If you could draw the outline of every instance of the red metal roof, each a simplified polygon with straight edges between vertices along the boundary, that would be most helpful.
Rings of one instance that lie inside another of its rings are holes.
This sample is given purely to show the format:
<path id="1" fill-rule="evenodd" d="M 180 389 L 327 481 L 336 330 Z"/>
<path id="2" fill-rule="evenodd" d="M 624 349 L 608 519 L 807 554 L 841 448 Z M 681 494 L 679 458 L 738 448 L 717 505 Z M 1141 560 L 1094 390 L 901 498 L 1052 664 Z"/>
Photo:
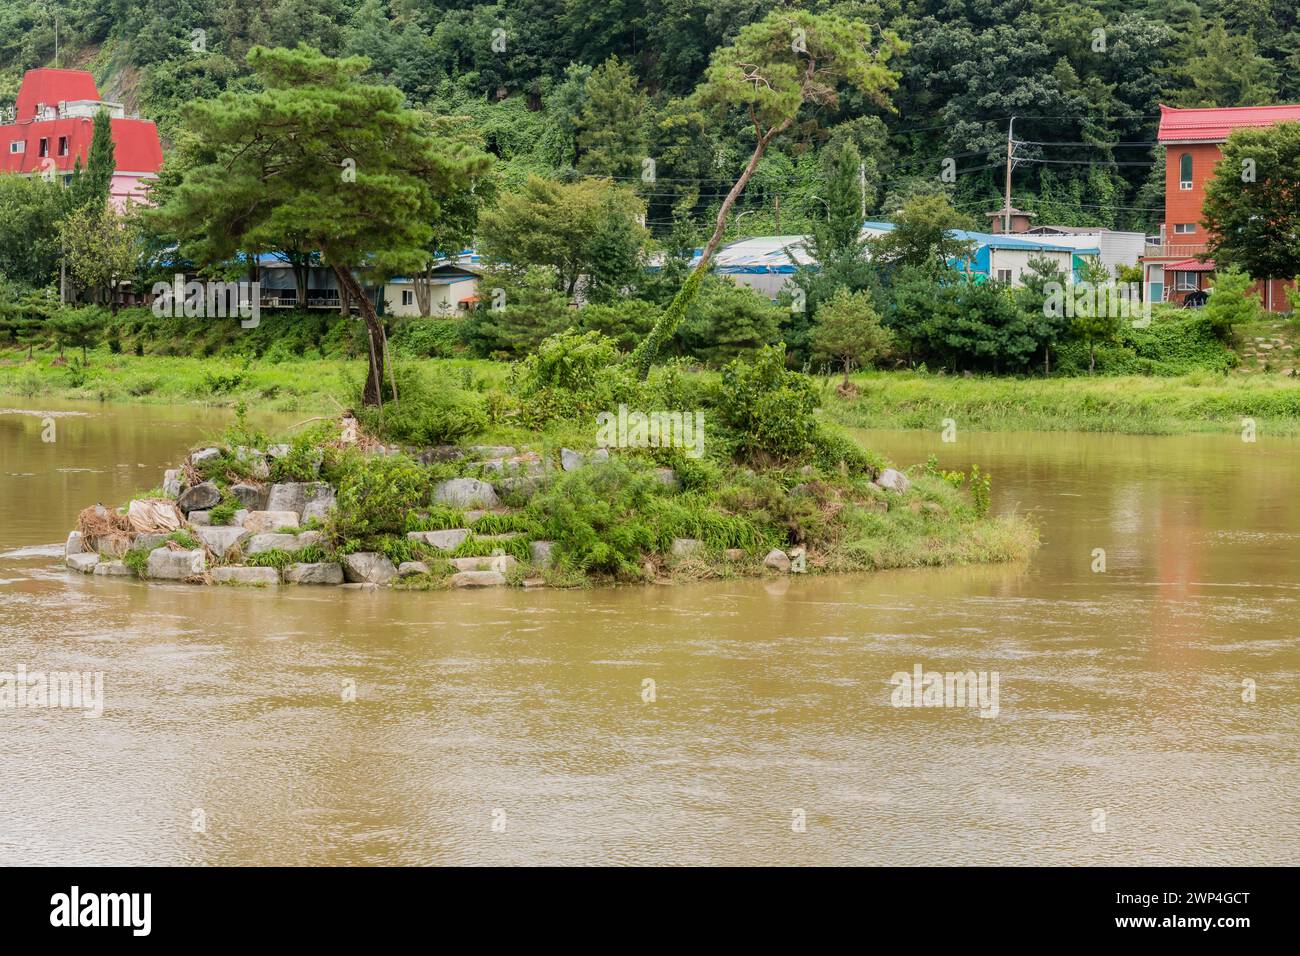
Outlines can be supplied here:
<path id="1" fill-rule="evenodd" d="M 1215 271 L 1215 265 L 1214 260 L 1207 260 L 1203 262 L 1195 259 L 1191 259 L 1177 262 L 1164 264 L 1164 269 L 1171 271 L 1202 272 L 1206 272 Z"/>
<path id="2" fill-rule="evenodd" d="M 1263 127 L 1290 121 L 1300 121 L 1300 104 L 1253 107 L 1180 109 L 1162 105 L 1158 137 L 1158 142 L 1190 142 L 1223 143 L 1234 129 L 1246 127 Z"/>
<path id="3" fill-rule="evenodd" d="M 20 122 L 32 119 L 36 114 L 38 104 L 54 107 L 61 101 L 74 100 L 99 100 L 99 95 L 92 74 L 86 71 L 43 68 L 26 71 L 15 104 L 16 119 Z"/>
<path id="4" fill-rule="evenodd" d="M 93 120 L 85 117 L 33 121 L 38 103 L 54 108 L 63 100 L 98 100 L 99 96 L 91 74 L 84 71 L 41 69 L 26 72 L 16 103 L 17 123 L 0 126 L 0 172 L 32 173 L 41 171 L 44 159 L 50 158 L 59 172 L 71 172 L 78 157 L 85 163 L 93 135 Z M 155 124 L 146 120 L 117 118 L 110 120 L 117 173 L 157 173 L 163 161 L 161 144 Z M 67 153 L 58 155 L 61 137 L 67 137 Z M 23 140 L 23 152 L 13 153 L 11 143 Z M 46 140 L 47 157 L 40 157 L 41 139 Z"/>

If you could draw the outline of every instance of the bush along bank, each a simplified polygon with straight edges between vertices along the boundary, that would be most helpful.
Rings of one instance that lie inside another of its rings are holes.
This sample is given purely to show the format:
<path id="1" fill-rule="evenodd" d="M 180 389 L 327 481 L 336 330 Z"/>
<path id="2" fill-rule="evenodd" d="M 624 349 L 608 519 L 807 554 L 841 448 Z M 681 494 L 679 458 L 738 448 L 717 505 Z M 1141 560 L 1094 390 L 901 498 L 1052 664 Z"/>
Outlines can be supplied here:
<path id="1" fill-rule="evenodd" d="M 322 584 L 424 588 L 632 583 L 1012 560 L 1026 557 L 1037 543 L 1034 529 L 1019 516 L 991 517 L 988 475 L 939 471 L 931 462 L 899 471 L 816 418 L 817 390 L 805 376 L 785 370 L 779 349 L 727 367 L 717 381 L 662 368 L 642 384 L 611 363 L 601 339 L 581 335 L 549 343 L 523 365 L 489 416 L 464 395 L 403 389 L 400 410 L 390 406 L 383 427 L 372 411 L 317 425 L 285 442 L 249 432 L 242 419 L 165 476 L 164 486 L 117 510 L 87 508 L 67 544 L 67 566 L 85 572 L 181 581 L 259 585 Z M 596 411 L 629 403 L 711 421 L 709 447 L 596 447 Z M 393 446 L 369 436 L 381 428 L 399 438 L 457 435 L 456 443 Z M 511 444 L 479 445 L 489 417 Z"/>

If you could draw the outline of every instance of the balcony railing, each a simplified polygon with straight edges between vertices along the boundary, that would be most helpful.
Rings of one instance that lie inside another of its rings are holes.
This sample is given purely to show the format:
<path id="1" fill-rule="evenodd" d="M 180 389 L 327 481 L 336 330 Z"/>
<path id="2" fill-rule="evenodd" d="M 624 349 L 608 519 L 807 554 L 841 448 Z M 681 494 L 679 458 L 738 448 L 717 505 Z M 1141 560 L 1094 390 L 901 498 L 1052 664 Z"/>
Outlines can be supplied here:
<path id="1" fill-rule="evenodd" d="M 1208 244 L 1203 241 L 1190 243 L 1145 243 L 1144 257 L 1164 257 L 1193 258 L 1208 251 Z"/>
<path id="2" fill-rule="evenodd" d="M 265 308 L 279 308 L 292 309 L 298 307 L 298 300 L 296 295 L 282 295 L 268 294 L 264 292 L 260 299 L 260 307 Z M 310 294 L 307 299 L 307 308 L 312 309 L 339 309 L 341 300 L 337 293 L 332 295 L 328 294 Z"/>

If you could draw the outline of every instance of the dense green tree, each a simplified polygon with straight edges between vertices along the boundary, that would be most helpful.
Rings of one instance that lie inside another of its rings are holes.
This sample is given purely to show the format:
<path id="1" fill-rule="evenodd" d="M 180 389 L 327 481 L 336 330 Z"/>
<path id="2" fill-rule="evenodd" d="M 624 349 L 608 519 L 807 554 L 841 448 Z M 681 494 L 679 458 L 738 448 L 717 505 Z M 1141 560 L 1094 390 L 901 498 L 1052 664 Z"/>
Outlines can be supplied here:
<path id="1" fill-rule="evenodd" d="M 638 259 L 648 236 L 636 220 L 644 214 L 644 206 L 634 193 L 605 179 L 588 179 L 565 184 L 531 176 L 520 192 L 502 194 L 495 206 L 481 213 L 479 230 L 480 252 L 492 263 L 519 271 L 531 266 L 551 266 L 560 290 L 573 299 L 584 281 L 594 282 L 602 291 L 598 295 L 628 276 L 628 264 Z"/>
<path id="2" fill-rule="evenodd" d="M 1050 296 L 1054 290 L 1061 295 L 1073 277 L 1062 270 L 1055 260 L 1043 257 L 1029 259 L 1029 269 L 1021 274 L 1022 285 L 1015 290 L 1015 297 L 1025 317 L 1029 332 L 1036 344 L 1036 354 L 1042 354 L 1044 376 L 1051 374 L 1051 352 L 1066 336 L 1068 321 L 1063 309 L 1052 308 Z"/>
<path id="3" fill-rule="evenodd" d="M 80 157 L 69 186 L 70 203 L 75 207 L 91 206 L 97 208 L 109 200 L 112 179 L 116 169 L 115 151 L 111 131 L 111 121 L 107 111 L 100 109 L 95 115 L 91 142 L 84 167 L 80 165 Z"/>
<path id="4" fill-rule="evenodd" d="M 490 358 L 520 358 L 536 348 L 544 339 L 577 323 L 578 315 L 565 294 L 558 290 L 554 267 L 537 265 L 522 269 L 488 269 L 480 281 L 480 304 L 467 318 L 462 333 L 474 354 Z"/>
<path id="5" fill-rule="evenodd" d="M 0 338 L 8 342 L 28 346 L 29 359 L 35 344 L 44 333 L 48 320 L 57 308 L 57 303 L 52 290 L 31 289 L 9 281 L 0 273 Z"/>
<path id="6" fill-rule="evenodd" d="M 624 178 L 641 174 L 643 160 L 646 156 L 642 126 L 644 121 L 645 97 L 638 89 L 631 69 L 615 57 L 611 57 L 590 73 L 585 85 L 585 103 L 576 125 L 578 129 L 577 144 L 581 153 L 577 168 L 586 173 L 602 176 Z"/>
<path id="7" fill-rule="evenodd" d="M 1204 309 L 1204 315 L 1217 335 L 1225 339 L 1229 337 L 1233 325 L 1249 323 L 1258 320 L 1260 313 L 1260 298 L 1258 294 L 1250 291 L 1252 280 L 1248 274 L 1236 269 L 1221 269 L 1216 275 L 1214 284 Z"/>
<path id="8" fill-rule="evenodd" d="M 1291 278 L 1300 262 L 1300 121 L 1261 128 L 1245 128 L 1234 131 L 1223 148 L 1223 156 L 1207 186 L 1202 223 L 1210 233 L 1209 251 L 1218 265 L 1242 269 L 1255 278 Z"/>
<path id="9" fill-rule="evenodd" d="M 734 43 L 715 51 L 705 80 L 694 96 L 699 103 L 725 116 L 738 109 L 748 118 L 755 142 L 748 161 L 720 206 L 712 232 L 697 263 L 679 293 L 631 359 L 639 374 L 645 377 L 661 346 L 672 338 L 726 230 L 728 214 L 774 139 L 789 130 L 806 106 L 837 107 L 841 87 L 852 88 L 882 106 L 888 103 L 884 93 L 896 85 L 897 75 L 886 66 L 892 56 L 905 47 L 890 31 L 881 35 L 879 48 L 871 49 L 871 29 L 861 22 L 797 11 L 775 11 L 757 23 L 743 27 Z"/>
<path id="10" fill-rule="evenodd" d="M 870 242 L 873 260 L 884 270 L 911 268 L 935 278 L 947 271 L 952 260 L 969 257 L 974 243 L 955 234 L 955 230 L 969 229 L 975 226 L 970 217 L 956 209 L 944 194 L 936 192 L 912 197 L 895 216 L 894 229 Z"/>
<path id="11" fill-rule="evenodd" d="M 1223 23 L 1219 21 L 1202 34 L 1197 54 L 1178 72 L 1181 82 L 1172 98 L 1176 105 L 1188 107 L 1220 106 L 1224 107 L 1259 105 L 1273 102 L 1277 92 L 1278 71 L 1273 63 L 1259 55 L 1251 34 L 1230 36 Z"/>
<path id="12" fill-rule="evenodd" d="M 747 287 L 737 285 L 722 277 L 708 276 L 702 285 L 698 296 L 692 301 L 678 330 L 673 348 L 683 354 L 714 364 L 721 364 L 767 345 L 776 344 L 783 310 Z"/>
<path id="13" fill-rule="evenodd" d="M 47 181 L 38 175 L 29 177 L 0 175 L 0 274 L 23 286 L 44 286 L 57 278 L 60 251 L 58 223 L 67 211 L 67 193 L 57 182 Z"/>
<path id="14" fill-rule="evenodd" d="M 1069 330 L 1074 337 L 1086 344 L 1089 356 L 1089 375 L 1095 373 L 1096 345 L 1115 340 L 1123 324 L 1123 318 L 1115 308 L 1111 308 L 1108 298 L 1091 294 L 1075 295 L 1074 315 L 1069 318 Z M 1087 262 L 1080 271 L 1080 282 L 1096 287 L 1107 282 L 1110 278 L 1097 262 Z"/>
<path id="15" fill-rule="evenodd" d="M 189 254 L 209 267 L 229 260 L 237 251 L 282 248 L 290 234 L 301 236 L 305 246 L 319 250 L 322 262 L 331 269 L 344 296 L 359 309 L 368 331 L 370 364 L 364 394 L 366 405 L 383 402 L 385 333 L 372 302 L 363 292 L 357 274 L 380 280 L 424 266 L 440 201 L 488 169 L 489 158 L 461 142 L 441 140 L 433 134 L 431 117 L 402 108 L 402 94 L 393 87 L 364 84 L 359 78 L 369 64 L 364 58 L 333 59 L 306 47 L 272 50 L 255 47 L 247 58 L 263 89 L 254 93 L 229 93 L 191 107 L 192 155 L 185 159 L 186 176 L 155 216 L 160 225 L 180 236 Z"/>
<path id="16" fill-rule="evenodd" d="M 849 387 L 849 374 L 854 368 L 869 365 L 887 352 L 892 345 L 892 334 L 882 324 L 871 294 L 863 292 L 852 293 L 841 287 L 818 310 L 811 338 L 811 351 L 813 360 L 841 364 L 844 374 L 844 388 Z"/>
<path id="17" fill-rule="evenodd" d="M 95 307 L 82 308 L 64 307 L 53 311 L 46 324 L 53 336 L 61 356 L 65 348 L 80 348 L 82 355 L 82 365 L 87 362 L 87 349 L 97 343 L 103 332 L 105 324 L 104 313 Z"/>
<path id="18" fill-rule="evenodd" d="M 120 210 L 106 200 L 98 204 L 77 207 L 60 222 L 59 230 L 64 259 L 70 279 L 90 294 L 94 303 L 109 303 L 114 313 L 118 310 L 117 293 L 123 283 L 138 275 L 142 252 L 141 228 L 138 216 L 132 209 Z"/>

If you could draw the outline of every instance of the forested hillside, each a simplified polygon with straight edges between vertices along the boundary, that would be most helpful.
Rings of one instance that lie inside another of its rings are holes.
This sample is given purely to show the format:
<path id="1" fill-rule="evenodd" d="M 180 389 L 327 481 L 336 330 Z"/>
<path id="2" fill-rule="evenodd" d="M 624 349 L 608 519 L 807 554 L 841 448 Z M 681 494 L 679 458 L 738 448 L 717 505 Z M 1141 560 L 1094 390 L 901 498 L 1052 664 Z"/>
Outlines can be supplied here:
<path id="1" fill-rule="evenodd" d="M 752 150 L 752 131 L 740 122 L 722 129 L 685 99 L 703 77 L 712 50 L 775 6 L 760 0 L 522 0 L 499 4 L 413 0 L 5 0 L 0 5 L 0 107 L 11 105 L 24 69 L 55 63 L 55 14 L 59 31 L 59 65 L 90 68 L 106 93 L 161 124 L 165 142 L 177 133 L 188 102 L 251 83 L 244 54 L 253 46 L 309 44 L 331 55 L 360 54 L 372 60 L 371 73 L 402 89 L 413 107 L 474 117 L 507 190 L 530 173 L 612 176 L 635 185 L 649 206 L 648 225 L 662 237 L 677 215 L 700 223 L 717 204 Z M 1017 154 L 1012 201 L 1047 221 L 1150 229 L 1161 217 L 1154 134 L 1159 104 L 1228 106 L 1300 101 L 1300 12 L 1294 0 L 797 0 L 788 6 L 840 13 L 895 32 L 909 47 L 892 65 L 903 73 L 890 108 L 850 96 L 768 152 L 740 202 L 736 229 L 747 234 L 802 231 L 825 212 L 825 146 L 851 140 L 866 161 L 866 213 L 885 217 L 921 186 L 934 188 L 950 158 L 952 200 L 979 221 L 1000 202 L 1008 120 L 1016 115 Z M 653 160 L 653 182 L 646 182 L 646 159 Z"/>

